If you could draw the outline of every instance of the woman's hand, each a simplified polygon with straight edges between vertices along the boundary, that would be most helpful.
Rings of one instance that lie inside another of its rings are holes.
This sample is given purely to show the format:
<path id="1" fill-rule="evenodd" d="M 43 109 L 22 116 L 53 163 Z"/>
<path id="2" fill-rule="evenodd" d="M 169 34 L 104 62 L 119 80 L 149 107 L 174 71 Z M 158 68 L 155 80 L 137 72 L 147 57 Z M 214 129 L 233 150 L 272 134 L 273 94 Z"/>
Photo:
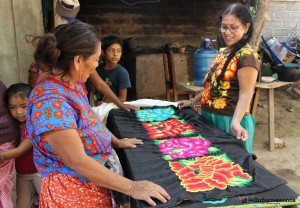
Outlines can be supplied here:
<path id="1" fill-rule="evenodd" d="M 123 105 L 119 106 L 119 108 L 126 111 L 135 110 L 140 110 L 140 108 L 135 106 L 126 104 L 121 104 Z"/>
<path id="2" fill-rule="evenodd" d="M 152 198 L 155 198 L 159 200 L 163 203 L 166 203 L 170 198 L 169 194 L 160 186 L 152 182 L 143 180 L 145 181 L 133 181 L 130 191 L 130 192 L 126 194 L 128 195 L 134 198 L 134 199 L 143 200 L 145 201 L 152 206 L 156 206 L 156 204 L 153 200 Z"/>
<path id="3" fill-rule="evenodd" d="M 139 139 L 135 138 L 125 138 L 121 139 L 118 139 L 116 143 L 116 144 L 113 145 L 117 148 L 134 148 L 138 147 L 136 145 L 144 144 L 143 143 L 143 141 Z"/>
<path id="4" fill-rule="evenodd" d="M 187 107 L 191 107 L 193 104 L 194 103 L 190 100 L 183 100 L 179 102 L 178 105 L 179 109 L 181 109 Z"/>
<path id="5" fill-rule="evenodd" d="M 248 138 L 248 134 L 246 130 L 238 123 L 236 122 L 232 122 L 230 128 L 233 133 L 236 137 L 237 139 L 241 139 L 242 141 L 246 141 Z"/>

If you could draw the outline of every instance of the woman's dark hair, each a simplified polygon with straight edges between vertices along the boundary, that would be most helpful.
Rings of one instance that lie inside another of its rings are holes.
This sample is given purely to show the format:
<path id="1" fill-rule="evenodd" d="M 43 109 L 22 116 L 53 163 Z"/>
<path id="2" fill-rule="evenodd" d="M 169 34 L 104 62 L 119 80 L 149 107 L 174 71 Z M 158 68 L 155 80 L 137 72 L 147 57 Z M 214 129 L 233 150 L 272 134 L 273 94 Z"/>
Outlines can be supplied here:
<path id="1" fill-rule="evenodd" d="M 6 90 L 5 95 L 5 100 L 8 105 L 8 103 L 9 99 L 14 96 L 19 96 L 23 98 L 28 98 L 31 92 L 31 89 L 29 85 L 27 84 L 21 83 L 17 83 L 12 85 Z"/>
<path id="2" fill-rule="evenodd" d="M 235 44 L 234 48 L 230 53 L 218 78 L 217 79 L 219 83 L 222 79 L 225 73 L 227 67 L 231 60 L 235 55 L 237 51 L 238 51 L 248 43 L 252 36 L 253 32 L 253 25 L 251 13 L 247 7 L 241 4 L 237 3 L 238 4 L 231 4 L 228 6 L 221 12 L 220 17 L 220 21 L 222 21 L 223 17 L 226 15 L 233 15 L 240 20 L 243 25 L 245 25 L 248 23 L 250 24 L 249 28 L 247 32 L 244 36 L 239 42 Z"/>
<path id="3" fill-rule="evenodd" d="M 69 71 L 70 64 L 72 63 L 73 59 L 76 55 L 80 55 L 84 58 L 87 58 L 93 54 L 94 54 L 100 42 L 100 38 L 96 30 L 90 25 L 82 22 L 78 20 L 71 23 L 58 26 L 53 32 L 55 33 L 48 33 L 41 37 L 39 39 L 36 50 L 34 54 L 34 57 L 48 67 L 51 73 L 53 74 L 53 69 L 58 68 L 62 70 L 62 76 L 66 75 Z"/>
<path id="4" fill-rule="evenodd" d="M 123 43 L 122 39 L 116 36 L 106 36 L 108 37 L 104 37 L 102 40 L 102 50 L 104 51 L 110 46 L 113 44 L 117 43 L 118 44 L 122 47 L 120 48 L 123 48 Z"/>

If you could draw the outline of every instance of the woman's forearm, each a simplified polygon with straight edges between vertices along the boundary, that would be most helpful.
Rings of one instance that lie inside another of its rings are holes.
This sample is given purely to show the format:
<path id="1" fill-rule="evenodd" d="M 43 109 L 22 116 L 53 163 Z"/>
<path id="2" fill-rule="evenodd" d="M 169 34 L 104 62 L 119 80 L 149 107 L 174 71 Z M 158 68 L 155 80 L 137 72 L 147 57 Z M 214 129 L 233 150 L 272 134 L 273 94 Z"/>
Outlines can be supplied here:
<path id="1" fill-rule="evenodd" d="M 124 105 L 113 92 L 110 88 L 101 78 L 98 74 L 97 71 L 96 71 L 91 74 L 89 79 L 97 90 L 98 91 L 100 92 L 106 97 L 114 103 L 119 107 L 121 108 Z"/>
<path id="2" fill-rule="evenodd" d="M 99 186 L 115 190 L 123 193 L 128 194 L 133 183 L 134 182 L 126 178 L 113 173 L 99 162 L 95 160 L 86 154 L 83 148 L 81 140 L 76 130 L 72 129 L 65 130 L 61 130 L 44 133 L 44 135 L 49 144 L 56 153 L 58 155 L 59 155 L 65 165 L 69 167 L 81 175 L 86 178 L 91 182 Z M 56 139 L 61 137 L 68 138 L 73 138 L 71 139 Z M 73 153 L 76 152 L 76 154 Z"/>

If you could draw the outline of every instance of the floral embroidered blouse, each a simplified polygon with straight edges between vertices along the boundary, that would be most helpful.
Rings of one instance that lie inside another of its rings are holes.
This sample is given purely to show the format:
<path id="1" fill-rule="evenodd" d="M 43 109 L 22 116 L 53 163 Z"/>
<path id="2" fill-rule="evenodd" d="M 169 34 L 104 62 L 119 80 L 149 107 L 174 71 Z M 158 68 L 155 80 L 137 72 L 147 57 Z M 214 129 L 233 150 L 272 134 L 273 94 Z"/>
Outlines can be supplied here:
<path id="1" fill-rule="evenodd" d="M 48 143 L 43 135 L 44 132 L 66 129 L 76 129 L 80 137 L 85 150 L 86 154 L 102 164 L 105 164 L 111 151 L 111 135 L 107 128 L 102 124 L 90 106 L 81 84 L 75 84 L 75 89 L 70 88 L 64 83 L 52 78 L 46 78 L 38 83 L 33 90 L 29 99 L 29 104 L 27 112 L 27 125 L 29 133 L 31 137 L 34 148 L 34 158 L 35 164 L 39 172 L 45 177 L 57 173 L 68 174 L 79 179 L 81 182 L 87 182 L 87 180 L 76 172 L 65 165 L 59 156 L 56 154 Z M 71 138 L 62 138 L 57 139 L 73 139 Z"/>
<path id="2" fill-rule="evenodd" d="M 237 73 L 240 68 L 248 66 L 253 67 L 260 71 L 261 64 L 259 55 L 250 48 L 250 46 L 245 46 L 237 52 L 228 65 L 223 78 L 220 82 L 220 84 L 217 83 L 217 78 L 221 73 L 223 67 L 230 53 L 231 52 L 225 52 L 225 48 L 221 48 L 218 53 L 211 66 L 206 73 L 205 78 L 204 86 L 204 90 L 202 94 L 201 104 L 201 108 L 209 112 L 217 114 L 229 116 L 233 116 L 234 111 L 238 101 L 239 91 L 239 85 L 237 75 Z"/>

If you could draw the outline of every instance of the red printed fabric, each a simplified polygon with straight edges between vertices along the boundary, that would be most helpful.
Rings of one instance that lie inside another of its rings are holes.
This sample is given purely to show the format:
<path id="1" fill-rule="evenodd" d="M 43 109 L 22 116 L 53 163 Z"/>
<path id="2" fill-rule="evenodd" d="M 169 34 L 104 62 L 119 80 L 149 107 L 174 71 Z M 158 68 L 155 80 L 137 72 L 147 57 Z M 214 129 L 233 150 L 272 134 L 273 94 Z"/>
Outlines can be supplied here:
<path id="1" fill-rule="evenodd" d="M 107 188 L 106 189 L 91 183 L 83 183 L 78 180 L 77 179 L 66 174 L 51 174 L 51 175 L 42 179 L 42 184 L 40 200 L 40 208 L 76 208 L 110 208 L 112 205 L 110 194 Z"/>

